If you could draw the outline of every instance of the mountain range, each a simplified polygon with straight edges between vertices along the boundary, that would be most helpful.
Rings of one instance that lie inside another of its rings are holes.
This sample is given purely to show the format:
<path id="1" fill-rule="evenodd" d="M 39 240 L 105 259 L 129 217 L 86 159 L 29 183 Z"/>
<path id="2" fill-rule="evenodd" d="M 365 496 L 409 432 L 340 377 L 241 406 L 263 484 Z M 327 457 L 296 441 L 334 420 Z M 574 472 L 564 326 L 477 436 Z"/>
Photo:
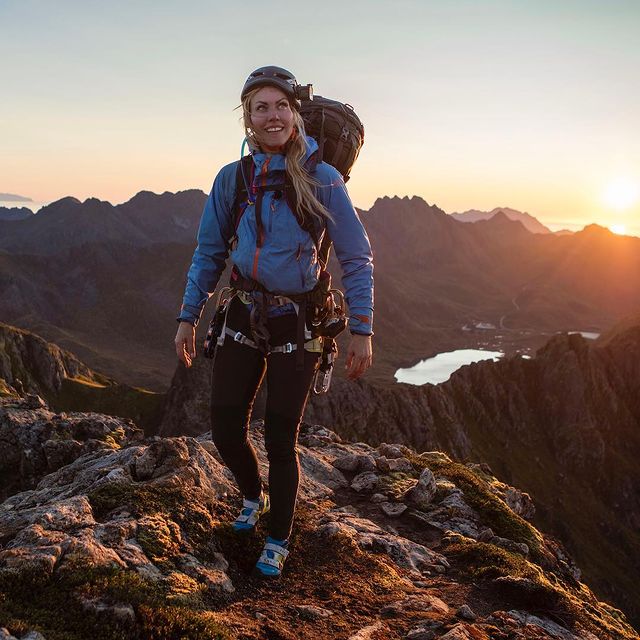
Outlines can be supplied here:
<path id="1" fill-rule="evenodd" d="M 26 207 L 0 207 L 0 221 L 14 221 L 23 220 L 29 217 L 34 215 L 33 211 Z"/>
<path id="2" fill-rule="evenodd" d="M 394 384 L 394 371 L 442 351 L 483 345 L 488 340 L 508 353 L 533 351 L 557 331 L 576 330 L 598 331 L 637 310 L 640 279 L 640 238 L 617 236 L 595 224 L 574 235 L 533 234 L 501 212 L 476 224 L 463 224 L 418 197 L 378 199 L 369 211 L 358 211 L 372 243 L 375 259 L 375 358 L 367 378 L 382 384 Z M 57 201 L 22 221 L 0 221 L 0 316 L 5 322 L 33 331 L 73 352 L 90 366 L 129 385 L 160 391 L 167 390 L 176 362 L 173 346 L 177 315 L 206 195 L 197 189 L 176 194 L 141 192 L 125 204 L 115 206 L 92 198 L 82 203 L 72 197 Z M 463 327 L 483 322 L 498 327 L 493 333 L 464 331 Z M 211 309 L 206 310 L 198 334 L 201 341 Z M 340 285 L 339 268 L 333 256 L 329 266 Z"/>
<path id="3" fill-rule="evenodd" d="M 526 229 L 532 233 L 552 233 L 550 229 L 544 225 L 532 215 L 526 212 L 522 212 L 506 207 L 497 207 L 490 211 L 483 211 L 472 209 L 461 213 L 455 212 L 450 215 L 459 222 L 466 222 L 473 223 L 482 220 L 488 220 L 492 218 L 497 214 L 501 213 L 511 220 L 520 221 Z"/>

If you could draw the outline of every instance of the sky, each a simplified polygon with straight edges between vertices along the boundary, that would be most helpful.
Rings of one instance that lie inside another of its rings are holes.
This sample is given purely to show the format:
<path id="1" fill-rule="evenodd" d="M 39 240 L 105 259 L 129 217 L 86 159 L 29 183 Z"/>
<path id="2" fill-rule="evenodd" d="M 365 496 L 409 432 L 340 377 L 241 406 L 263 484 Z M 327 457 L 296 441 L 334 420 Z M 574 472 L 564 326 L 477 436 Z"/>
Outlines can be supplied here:
<path id="1" fill-rule="evenodd" d="M 313 83 L 315 93 L 352 104 L 365 125 L 365 144 L 347 185 L 354 205 L 368 210 L 379 196 L 418 196 L 450 213 L 506 206 L 528 212 L 553 228 L 577 229 L 592 222 L 640 236 L 640 1 L 544 0 L 427 0 L 298 2 L 125 0 L 0 0 L 0 192 L 24 195 L 39 203 L 71 195 L 83 200 L 91 196 L 119 204 L 144 189 L 158 193 L 195 188 L 208 192 L 219 168 L 239 157 L 243 134 L 237 108 L 241 87 L 252 69 L 272 63 L 290 69 L 301 83 Z"/>

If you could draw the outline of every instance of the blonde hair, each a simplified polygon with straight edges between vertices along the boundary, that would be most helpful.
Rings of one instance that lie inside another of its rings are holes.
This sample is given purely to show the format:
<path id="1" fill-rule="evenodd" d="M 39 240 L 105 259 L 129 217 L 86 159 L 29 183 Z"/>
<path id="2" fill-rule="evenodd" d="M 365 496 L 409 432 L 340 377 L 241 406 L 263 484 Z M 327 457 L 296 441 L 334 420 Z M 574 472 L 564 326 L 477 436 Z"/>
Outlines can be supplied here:
<path id="1" fill-rule="evenodd" d="M 307 151 L 306 136 L 303 119 L 297 108 L 290 103 L 294 122 L 294 130 L 292 136 L 284 146 L 286 175 L 290 180 L 295 191 L 298 211 L 293 213 L 299 215 L 303 224 L 311 221 L 315 229 L 333 219 L 326 207 L 317 199 L 315 190 L 319 187 L 319 183 L 310 176 L 303 166 Z M 261 149 L 260 139 L 252 127 L 250 112 L 251 100 L 260 89 L 259 87 L 247 93 L 242 102 L 244 128 L 246 137 L 251 149 Z"/>

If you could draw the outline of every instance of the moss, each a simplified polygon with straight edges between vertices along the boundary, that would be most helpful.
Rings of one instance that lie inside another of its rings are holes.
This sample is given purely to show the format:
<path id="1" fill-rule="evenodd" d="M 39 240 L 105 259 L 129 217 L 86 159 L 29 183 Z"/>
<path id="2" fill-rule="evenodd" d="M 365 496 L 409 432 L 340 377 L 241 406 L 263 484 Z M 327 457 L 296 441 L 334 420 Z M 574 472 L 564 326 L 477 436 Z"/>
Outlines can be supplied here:
<path id="1" fill-rule="evenodd" d="M 167 600 L 177 604 L 187 605 L 192 607 L 202 605 L 203 596 L 206 591 L 206 586 L 194 579 L 178 571 L 171 571 L 165 580 L 168 589 L 167 596 Z"/>
<path id="2" fill-rule="evenodd" d="M 34 574 L 0 575 L 0 618 L 11 633 L 21 635 L 30 630 L 37 630 L 49 640 L 125 640 L 137 638 L 189 638 L 226 639 L 232 637 L 210 612 L 193 607 L 196 599 L 190 599 L 188 609 L 178 600 L 171 600 L 169 587 L 146 580 L 134 572 L 103 568 L 77 568 L 59 573 L 53 580 Z M 95 599 L 108 605 L 125 604 L 133 606 L 137 621 L 132 625 L 118 625 L 108 613 L 100 614 L 82 605 L 83 600 Z"/>
<path id="3" fill-rule="evenodd" d="M 502 576 L 512 576 L 530 578 L 535 578 L 538 574 L 537 570 L 521 555 L 513 553 L 489 543 L 473 542 L 455 542 L 447 547 L 447 556 L 451 555 L 460 563 L 461 571 L 472 578 L 494 578 Z"/>
<path id="4" fill-rule="evenodd" d="M 104 442 L 108 445 L 113 449 L 121 449 L 122 444 L 126 437 L 125 431 L 123 427 L 118 427 L 100 438 L 102 442 Z"/>
<path id="5" fill-rule="evenodd" d="M 215 614 L 210 612 L 195 612 L 185 608 L 173 607 L 151 607 L 145 606 L 140 608 L 139 612 L 144 633 L 143 637 L 148 640 L 166 640 L 170 638 L 189 638 L 189 640 L 225 640 L 233 637 L 217 620 Z"/>
<path id="6" fill-rule="evenodd" d="M 87 496 L 96 518 L 102 521 L 113 509 L 126 508 L 136 519 L 147 515 L 164 514 L 166 520 L 179 526 L 189 539 L 190 543 L 205 555 L 210 545 L 211 532 L 214 521 L 212 515 L 215 505 L 206 502 L 196 488 L 154 486 L 154 485 L 114 483 L 101 486 Z M 154 533 L 149 530 L 143 532 L 141 544 L 147 544 L 152 554 L 161 558 L 168 556 L 161 551 L 164 543 L 158 536 L 158 530 Z M 180 538 L 179 532 L 174 532 L 174 537 Z"/>
<path id="7" fill-rule="evenodd" d="M 180 530 L 177 524 L 158 515 L 145 518 L 138 523 L 138 531 L 136 537 L 138 542 L 149 559 L 153 562 L 164 561 L 180 552 L 181 535 Z"/>
<path id="8" fill-rule="evenodd" d="M 378 483 L 378 490 L 388 496 L 397 500 L 401 499 L 405 492 L 415 485 L 415 478 L 408 474 L 403 472 L 391 472 L 380 477 Z"/>
<path id="9" fill-rule="evenodd" d="M 490 580 L 503 576 L 528 579 L 526 585 L 516 582 L 504 583 L 497 587 L 502 596 L 507 599 L 506 607 L 520 608 L 537 613 L 543 613 L 557 620 L 575 631 L 584 628 L 600 638 L 603 632 L 619 640 L 638 638 L 619 611 L 597 600 L 586 586 L 580 583 L 575 587 L 567 585 L 552 573 L 546 573 L 539 567 L 519 555 L 487 543 L 460 541 L 446 547 L 447 555 L 458 572 L 472 580 Z M 613 610 L 619 614 L 613 616 Z"/>
<path id="10" fill-rule="evenodd" d="M 542 548 L 543 540 L 539 532 L 525 520 L 516 514 L 499 498 L 492 492 L 487 481 L 463 464 L 435 459 L 431 455 L 429 465 L 422 455 L 415 454 L 410 457 L 411 461 L 417 469 L 421 470 L 427 466 L 437 475 L 443 476 L 452 482 L 464 492 L 465 499 L 470 506 L 478 512 L 483 523 L 491 528 L 496 535 L 521 543 L 525 543 L 529 547 L 532 558 L 538 562 L 543 560 Z"/>

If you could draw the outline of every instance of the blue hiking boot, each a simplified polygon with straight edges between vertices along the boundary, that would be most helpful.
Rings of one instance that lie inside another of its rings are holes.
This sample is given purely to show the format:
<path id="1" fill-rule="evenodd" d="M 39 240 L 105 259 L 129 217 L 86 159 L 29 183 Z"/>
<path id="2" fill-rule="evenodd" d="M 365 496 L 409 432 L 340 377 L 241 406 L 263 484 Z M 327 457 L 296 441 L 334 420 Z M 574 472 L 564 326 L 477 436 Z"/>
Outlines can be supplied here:
<path id="1" fill-rule="evenodd" d="M 289 540 L 277 540 L 268 535 L 261 555 L 255 567 L 254 572 L 257 576 L 262 577 L 276 578 L 280 576 L 286 559 L 289 553 L 288 548 Z"/>
<path id="2" fill-rule="evenodd" d="M 258 501 L 252 501 L 247 499 L 243 499 L 243 507 L 240 513 L 232 525 L 232 528 L 239 533 L 249 533 L 254 531 L 259 518 L 270 510 L 270 506 L 269 495 L 262 492 Z"/>

